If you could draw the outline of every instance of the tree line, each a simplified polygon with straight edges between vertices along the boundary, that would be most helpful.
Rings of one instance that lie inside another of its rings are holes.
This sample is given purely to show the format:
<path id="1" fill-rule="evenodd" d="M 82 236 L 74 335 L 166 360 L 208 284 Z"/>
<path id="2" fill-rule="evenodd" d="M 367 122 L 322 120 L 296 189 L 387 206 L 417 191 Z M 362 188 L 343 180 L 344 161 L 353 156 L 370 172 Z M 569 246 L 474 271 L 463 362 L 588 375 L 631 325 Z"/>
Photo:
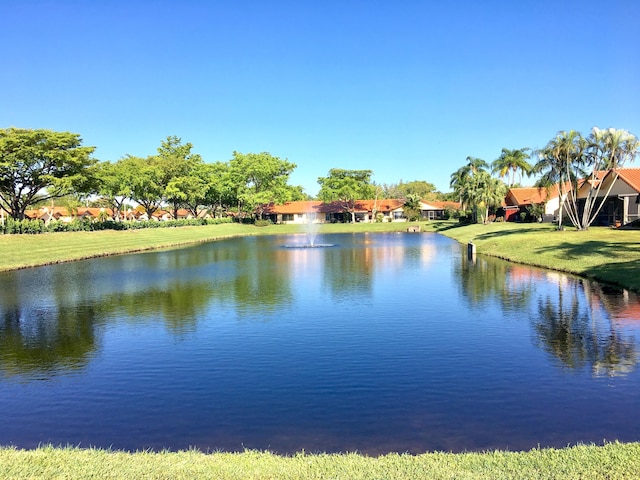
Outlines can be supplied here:
<path id="1" fill-rule="evenodd" d="M 120 221 L 126 209 L 131 207 L 130 201 L 142 208 L 149 218 L 160 209 L 169 209 L 176 219 L 178 209 L 187 209 L 193 217 L 198 217 L 204 208 L 215 218 L 232 212 L 239 218 L 255 217 L 259 219 L 266 204 L 310 199 L 301 186 L 290 185 L 289 179 L 297 164 L 267 153 L 243 153 L 234 151 L 229 161 L 208 163 L 198 154 L 193 152 L 193 145 L 176 136 L 169 136 L 163 140 L 155 153 L 145 157 L 127 155 L 116 161 L 100 161 L 92 157 L 96 147 L 83 146 L 79 134 L 39 129 L 12 128 L 0 129 L 0 208 L 17 220 L 24 219 L 26 210 L 53 200 L 73 196 L 78 201 L 92 197 L 101 206 L 111 208 L 115 221 Z M 387 198 L 391 195 L 404 196 L 408 194 L 433 195 L 437 192 L 433 184 L 421 181 L 377 186 L 371 179 L 373 172 L 368 170 L 331 169 L 326 177 L 317 178 L 321 187 L 318 199 L 342 202 L 346 211 L 352 211 L 355 199 Z"/>
<path id="2" fill-rule="evenodd" d="M 195 218 L 204 207 L 217 217 L 223 211 L 233 207 L 240 217 L 254 212 L 257 205 L 270 202 L 281 202 L 306 198 L 301 187 L 288 185 L 289 175 L 296 168 L 295 164 L 267 153 L 247 153 L 233 152 L 232 159 L 227 162 L 206 163 L 199 154 L 193 153 L 193 145 L 171 135 L 162 141 L 155 154 L 144 157 L 128 155 L 114 162 L 98 160 L 92 157 L 95 147 L 82 146 L 79 134 L 39 129 L 35 130 L 10 128 L 0 130 L 0 207 L 15 219 L 23 219 L 28 208 L 70 195 L 82 198 L 97 196 L 101 204 L 112 209 L 115 219 L 119 221 L 128 201 L 139 205 L 150 218 L 159 208 L 169 208 L 177 219 L 177 209 L 185 207 Z"/>

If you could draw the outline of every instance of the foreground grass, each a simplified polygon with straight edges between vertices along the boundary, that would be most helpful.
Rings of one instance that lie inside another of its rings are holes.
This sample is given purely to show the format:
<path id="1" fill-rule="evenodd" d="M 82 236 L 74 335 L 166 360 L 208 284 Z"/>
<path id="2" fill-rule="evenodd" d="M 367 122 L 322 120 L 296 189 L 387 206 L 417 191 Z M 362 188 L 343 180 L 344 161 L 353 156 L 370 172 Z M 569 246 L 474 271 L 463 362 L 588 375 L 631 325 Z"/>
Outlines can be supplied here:
<path id="1" fill-rule="evenodd" d="M 640 292 L 640 230 L 619 230 L 602 227 L 593 227 L 586 231 L 577 231 L 573 229 L 558 231 L 550 224 L 493 223 L 488 225 L 477 225 L 458 226 L 451 223 L 433 222 L 431 228 L 463 243 L 473 242 L 476 246 L 477 253 L 503 258 L 515 262 L 567 272 L 634 290 Z"/>
<path id="2" fill-rule="evenodd" d="M 31 450 L 0 448 L 0 479 L 84 479 L 219 479 L 223 480 L 270 479 L 389 479 L 575 479 L 593 480 L 604 479 L 637 479 L 640 471 L 640 443 L 621 444 L 616 443 L 602 446 L 579 446 L 563 449 L 545 449 L 526 452 L 495 452 L 458 454 L 440 453 L 413 455 L 391 454 L 379 457 L 367 457 L 356 454 L 331 455 L 327 454 L 310 455 L 302 454 L 286 457 L 264 452 L 249 451 L 237 454 L 225 453 L 204 454 L 196 451 L 151 453 L 147 452 L 128 453 L 91 449 L 59 448 L 47 447 Z"/>

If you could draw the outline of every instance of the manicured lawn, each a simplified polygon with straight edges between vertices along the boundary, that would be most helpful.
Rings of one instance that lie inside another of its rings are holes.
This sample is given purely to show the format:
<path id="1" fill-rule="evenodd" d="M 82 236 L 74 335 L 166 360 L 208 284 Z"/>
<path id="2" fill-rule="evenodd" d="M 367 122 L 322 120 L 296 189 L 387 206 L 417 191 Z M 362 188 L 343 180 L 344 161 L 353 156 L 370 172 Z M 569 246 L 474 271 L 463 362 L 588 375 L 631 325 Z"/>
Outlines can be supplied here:
<path id="1" fill-rule="evenodd" d="M 300 454 L 288 457 L 262 452 L 248 451 L 240 454 L 222 453 L 205 454 L 194 451 L 153 453 L 147 452 L 129 453 L 87 449 L 63 449 L 47 447 L 33 450 L 0 449 L 0 479 L 82 479 L 86 478 L 123 479 L 217 479 L 223 480 L 270 479 L 368 479 L 402 480 L 427 479 L 503 479 L 568 479 L 596 480 L 601 479 L 637 479 L 640 471 L 640 443 L 616 444 L 601 446 L 580 446 L 558 450 L 554 449 L 534 450 L 527 452 L 496 452 L 460 454 L 434 453 L 419 455 L 392 454 L 379 457 L 367 457 L 356 454 L 329 455 L 321 454 L 316 455 Z"/>

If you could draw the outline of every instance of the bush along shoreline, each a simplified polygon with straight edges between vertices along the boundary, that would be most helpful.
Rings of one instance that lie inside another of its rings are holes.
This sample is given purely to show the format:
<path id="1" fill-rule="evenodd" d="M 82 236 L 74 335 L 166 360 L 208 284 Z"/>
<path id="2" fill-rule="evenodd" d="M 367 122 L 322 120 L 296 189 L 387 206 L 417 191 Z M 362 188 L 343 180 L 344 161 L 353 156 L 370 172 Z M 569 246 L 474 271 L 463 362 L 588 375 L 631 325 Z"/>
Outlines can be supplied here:
<path id="1" fill-rule="evenodd" d="M 60 232 L 96 231 L 109 230 L 133 230 L 153 228 L 170 228 L 190 226 L 216 225 L 220 224 L 233 223 L 233 218 L 229 218 L 185 219 L 158 221 L 124 221 L 116 222 L 111 220 L 105 221 L 93 221 L 89 219 L 75 219 L 70 222 L 66 222 L 54 220 L 46 224 L 40 220 L 32 219 L 15 220 L 11 218 L 6 219 L 3 225 L 0 226 L 0 233 L 5 235 L 22 234 L 38 234 Z"/>

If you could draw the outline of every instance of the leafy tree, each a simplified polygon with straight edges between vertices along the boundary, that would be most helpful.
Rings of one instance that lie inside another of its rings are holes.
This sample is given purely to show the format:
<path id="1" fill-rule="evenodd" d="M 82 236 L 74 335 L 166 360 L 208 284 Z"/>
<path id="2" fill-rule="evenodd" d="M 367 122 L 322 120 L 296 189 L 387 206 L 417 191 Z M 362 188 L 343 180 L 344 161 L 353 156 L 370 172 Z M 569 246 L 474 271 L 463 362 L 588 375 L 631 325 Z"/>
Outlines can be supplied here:
<path id="1" fill-rule="evenodd" d="M 165 162 L 160 160 L 155 156 L 151 156 L 144 158 L 131 156 L 127 156 L 121 160 L 127 172 L 129 186 L 131 190 L 129 197 L 141 206 L 149 218 L 160 208 L 164 199 L 166 186 L 165 181 L 167 176 L 163 169 Z"/>
<path id="2" fill-rule="evenodd" d="M 194 213 L 197 209 L 197 203 L 204 198 L 206 190 L 205 181 L 201 167 L 203 163 L 201 156 L 192 152 L 193 145 L 189 143 L 183 144 L 181 138 L 174 136 L 168 136 L 157 150 L 158 154 L 155 161 L 160 164 L 164 174 L 161 183 L 165 189 L 163 197 L 173 208 L 173 215 L 177 220 L 177 212 L 180 206 L 185 205 Z"/>
<path id="3" fill-rule="evenodd" d="M 238 211 L 240 215 L 247 214 L 255 214 L 257 218 L 261 218 L 264 206 L 272 202 L 281 203 L 304 198 L 301 188 L 288 185 L 289 176 L 297 166 L 285 159 L 273 156 L 269 152 L 243 154 L 234 150 L 233 158 L 229 163 L 229 178 L 235 190 L 238 203 Z"/>
<path id="4" fill-rule="evenodd" d="M 336 201 L 340 203 L 345 212 L 350 212 L 352 223 L 355 223 L 355 206 L 357 200 L 370 199 L 375 195 L 375 190 L 371 182 L 371 177 L 373 173 L 371 170 L 348 170 L 335 168 L 330 170 L 327 177 L 319 177 L 318 182 L 321 186 L 318 196 L 320 200 L 327 202 L 332 202 Z"/>
<path id="5" fill-rule="evenodd" d="M 81 146 L 82 140 L 78 134 L 41 129 L 20 129 L 12 127 L 0 130 L 0 207 L 15 219 L 23 219 L 25 210 L 37 202 L 61 197 L 73 192 L 89 192 L 93 185 L 95 160 L 91 156 L 96 147 Z"/>
<path id="6" fill-rule="evenodd" d="M 409 182 L 404 182 L 401 180 L 398 184 L 384 185 L 387 192 L 387 198 L 406 198 L 407 195 L 414 194 L 418 195 L 422 199 L 437 199 L 439 196 L 436 188 L 434 184 L 420 180 L 416 180 Z"/>
<path id="7" fill-rule="evenodd" d="M 530 176 L 532 167 L 527 161 L 529 157 L 528 148 L 524 148 L 511 150 L 503 148 L 500 157 L 492 162 L 492 173 L 496 173 L 501 177 L 510 176 L 508 187 L 512 187 L 515 183 L 515 176 L 518 171 L 525 174 Z"/>
<path id="8" fill-rule="evenodd" d="M 471 200 L 476 207 L 476 210 L 480 209 L 480 214 L 482 223 L 488 223 L 490 209 L 500 206 L 505 197 L 507 189 L 505 185 L 501 180 L 491 177 L 488 172 L 482 171 L 477 174 L 473 177 L 472 188 L 472 192 Z"/>
<path id="9" fill-rule="evenodd" d="M 136 172 L 132 170 L 133 164 L 125 159 L 113 163 L 109 162 L 103 162 L 99 164 L 98 177 L 99 180 L 97 193 L 106 200 L 108 205 L 112 209 L 115 222 L 121 220 L 120 215 L 126 201 L 132 194 L 131 182 Z"/>
<path id="10" fill-rule="evenodd" d="M 174 218 L 177 218 L 177 210 L 180 205 L 184 206 L 190 213 L 194 217 L 198 217 L 199 212 L 198 207 L 206 202 L 209 190 L 212 173 L 211 165 L 203 163 L 198 163 L 185 175 L 175 177 L 170 180 L 165 190 L 166 196 L 170 201 L 174 208 Z"/>
<path id="11" fill-rule="evenodd" d="M 208 188 L 203 203 L 211 208 L 212 216 L 218 216 L 223 212 L 238 204 L 237 195 L 237 188 L 232 184 L 229 163 L 221 162 L 217 162 L 212 164 L 207 164 L 207 168 Z"/>

